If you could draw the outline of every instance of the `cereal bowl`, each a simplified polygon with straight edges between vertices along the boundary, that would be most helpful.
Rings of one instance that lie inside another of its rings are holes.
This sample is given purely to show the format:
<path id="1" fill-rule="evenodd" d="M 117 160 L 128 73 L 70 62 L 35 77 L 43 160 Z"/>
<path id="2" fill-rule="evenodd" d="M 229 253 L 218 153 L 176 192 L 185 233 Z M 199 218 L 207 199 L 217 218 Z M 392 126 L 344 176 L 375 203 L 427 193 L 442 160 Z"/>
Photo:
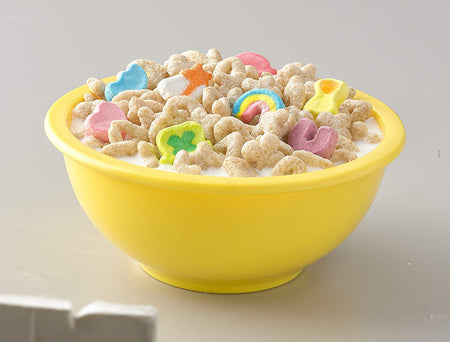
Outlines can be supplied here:
<path id="1" fill-rule="evenodd" d="M 405 137 L 403 126 L 397 115 L 387 106 L 373 97 L 358 91 L 356 96 L 373 104 L 373 114 L 384 136 L 383 140 L 372 152 L 348 163 L 327 169 L 301 174 L 277 177 L 237 178 L 181 174 L 143 167 L 112 158 L 90 148 L 75 138 L 69 130 L 72 109 L 81 100 L 88 87 L 82 86 L 61 97 L 50 109 L 45 120 L 45 128 L 48 138 L 63 154 L 71 184 L 83 209 L 94 225 L 114 244 L 138 262 L 147 273 L 165 283 L 189 290 L 216 293 L 237 293 L 259 291 L 283 284 L 294 278 L 306 267 L 332 251 L 356 228 L 367 212 L 376 194 L 383 176 L 385 167 L 397 157 L 403 148 Z"/>

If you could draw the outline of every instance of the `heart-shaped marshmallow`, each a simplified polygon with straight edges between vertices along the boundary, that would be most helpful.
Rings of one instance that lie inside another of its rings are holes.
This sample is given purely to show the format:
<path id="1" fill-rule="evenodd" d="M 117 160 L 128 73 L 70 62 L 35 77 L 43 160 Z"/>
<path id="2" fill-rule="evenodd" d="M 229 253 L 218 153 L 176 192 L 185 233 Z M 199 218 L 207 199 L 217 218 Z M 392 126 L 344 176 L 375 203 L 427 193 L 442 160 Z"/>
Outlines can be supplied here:
<path id="1" fill-rule="evenodd" d="M 308 151 L 324 158 L 329 158 L 333 153 L 335 149 L 338 137 L 337 133 L 332 127 L 323 126 L 318 129 L 314 121 L 309 119 L 304 118 L 299 121 L 297 125 L 293 128 L 288 137 L 288 143 L 296 150 L 303 150 Z"/>
<path id="2" fill-rule="evenodd" d="M 108 131 L 112 121 L 117 120 L 128 120 L 125 114 L 116 104 L 108 102 L 100 102 L 96 107 L 92 114 L 87 117 L 84 124 L 85 126 L 85 134 L 86 136 L 90 135 L 104 142 L 109 143 Z"/>

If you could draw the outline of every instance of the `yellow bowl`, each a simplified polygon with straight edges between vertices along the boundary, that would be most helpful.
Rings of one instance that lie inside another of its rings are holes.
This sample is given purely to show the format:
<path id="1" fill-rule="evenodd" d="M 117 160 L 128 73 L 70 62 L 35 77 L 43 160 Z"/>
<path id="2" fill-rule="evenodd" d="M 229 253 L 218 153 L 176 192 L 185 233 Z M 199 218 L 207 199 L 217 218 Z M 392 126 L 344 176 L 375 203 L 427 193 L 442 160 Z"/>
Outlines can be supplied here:
<path id="1" fill-rule="evenodd" d="M 237 293 L 258 291 L 281 285 L 296 277 L 307 266 L 324 256 L 338 246 L 357 226 L 368 210 L 375 196 L 384 173 L 384 168 L 399 155 L 404 145 L 405 133 L 400 119 L 387 105 L 360 91 L 356 96 L 373 104 L 373 113 L 385 138 L 372 152 L 351 162 L 325 170 L 290 176 L 253 178 L 233 178 L 179 174 L 137 166 L 102 154 L 84 145 L 70 133 L 71 111 L 88 89 L 85 85 L 70 92 L 58 100 L 50 109 L 46 117 L 45 128 L 48 138 L 63 154 L 72 186 L 83 209 L 95 226 L 118 247 L 141 264 L 145 271 L 158 280 L 178 287 L 202 292 L 223 293 Z"/>

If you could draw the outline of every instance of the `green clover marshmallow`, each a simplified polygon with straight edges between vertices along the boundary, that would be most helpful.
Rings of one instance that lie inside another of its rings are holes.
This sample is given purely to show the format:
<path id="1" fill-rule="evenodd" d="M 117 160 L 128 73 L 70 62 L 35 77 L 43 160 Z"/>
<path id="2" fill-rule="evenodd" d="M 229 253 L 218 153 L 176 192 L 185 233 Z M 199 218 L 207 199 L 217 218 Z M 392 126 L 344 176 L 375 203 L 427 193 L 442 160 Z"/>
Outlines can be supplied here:
<path id="1" fill-rule="evenodd" d="M 162 156 L 160 160 L 161 164 L 173 164 L 176 154 L 181 150 L 185 150 L 189 152 L 193 152 L 199 143 L 206 141 L 211 144 L 210 142 L 205 139 L 205 135 L 202 126 L 198 123 L 194 121 L 188 121 L 181 124 L 165 128 L 160 131 L 159 132 L 156 138 L 156 144 Z"/>

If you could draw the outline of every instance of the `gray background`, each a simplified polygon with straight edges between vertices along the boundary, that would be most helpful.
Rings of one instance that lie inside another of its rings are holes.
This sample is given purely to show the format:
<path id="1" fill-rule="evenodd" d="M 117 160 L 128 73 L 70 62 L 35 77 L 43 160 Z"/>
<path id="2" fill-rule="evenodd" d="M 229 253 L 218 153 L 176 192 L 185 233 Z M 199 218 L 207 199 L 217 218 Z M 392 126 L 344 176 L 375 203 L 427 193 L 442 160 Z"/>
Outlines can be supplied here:
<path id="1" fill-rule="evenodd" d="M 0 15 L 1 111 L 3 129 L 1 134 L 0 251 L 0 292 L 52 296 L 72 300 L 76 309 L 96 299 L 132 304 L 152 304 L 160 311 L 158 341 L 444 341 L 450 338 L 450 292 L 449 137 L 450 124 L 449 19 L 449 1 L 332 1 L 256 1 L 190 2 L 79 1 L 71 3 L 40 0 L 3 3 Z M 142 57 L 162 62 L 171 54 L 190 49 L 206 50 L 216 46 L 225 57 L 244 51 L 255 51 L 268 57 L 275 68 L 292 61 L 314 62 L 321 77 L 335 77 L 382 100 L 397 112 L 405 124 L 407 143 L 401 156 L 386 169 L 386 175 L 371 210 L 355 232 L 333 252 L 307 269 L 295 280 L 277 289 L 244 295 L 208 295 L 181 290 L 161 283 L 147 276 L 134 262 L 103 238 L 84 215 L 72 192 L 60 153 L 46 140 L 43 130 L 45 112 L 58 97 L 84 83 L 89 76 L 106 77 L 119 72 L 133 59 Z"/>

